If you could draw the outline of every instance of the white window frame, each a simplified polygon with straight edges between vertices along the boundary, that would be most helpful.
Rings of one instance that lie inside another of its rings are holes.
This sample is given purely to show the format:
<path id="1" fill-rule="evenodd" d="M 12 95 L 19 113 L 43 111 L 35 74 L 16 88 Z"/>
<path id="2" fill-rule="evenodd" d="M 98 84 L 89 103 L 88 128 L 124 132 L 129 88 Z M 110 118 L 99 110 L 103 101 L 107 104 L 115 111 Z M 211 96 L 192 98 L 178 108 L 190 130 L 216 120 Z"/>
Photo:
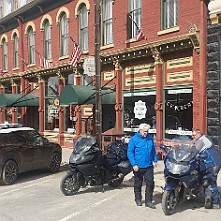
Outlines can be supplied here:
<path id="1" fill-rule="evenodd" d="M 2 42 L 2 56 L 3 70 L 7 70 L 8 68 L 8 50 L 7 43 L 5 39 L 3 39 Z"/>
<path id="2" fill-rule="evenodd" d="M 112 0 L 103 0 L 102 5 L 102 44 L 103 46 L 114 43 L 113 42 L 113 11 Z"/>
<path id="3" fill-rule="evenodd" d="M 60 18 L 60 56 L 63 56 L 68 55 L 68 22 L 67 15 L 64 13 L 63 13 Z"/>
<path id="4" fill-rule="evenodd" d="M 79 18 L 79 45 L 82 51 L 84 51 L 88 50 L 88 12 L 85 4 L 83 4 L 80 9 Z"/>
<path id="5" fill-rule="evenodd" d="M 35 41 L 33 28 L 31 27 L 28 32 L 28 63 L 31 64 L 35 64 Z"/>
<path id="6" fill-rule="evenodd" d="M 52 57 L 52 53 L 51 38 L 51 29 L 50 24 L 48 20 L 46 20 L 44 24 L 44 55 L 45 59 L 51 59 Z"/>
<path id="7" fill-rule="evenodd" d="M 142 0 L 129 0 L 129 12 L 128 10 L 129 16 L 129 21 L 130 29 L 131 29 L 129 34 L 129 38 L 135 38 L 138 32 L 138 29 L 142 29 Z"/>
<path id="8" fill-rule="evenodd" d="M 162 30 L 163 30 L 178 26 L 178 0 L 162 0 Z"/>
<path id="9" fill-rule="evenodd" d="M 13 64 L 14 68 L 17 68 L 19 66 L 19 62 L 18 55 L 19 55 L 18 50 L 18 38 L 17 34 L 14 34 L 13 39 Z"/>

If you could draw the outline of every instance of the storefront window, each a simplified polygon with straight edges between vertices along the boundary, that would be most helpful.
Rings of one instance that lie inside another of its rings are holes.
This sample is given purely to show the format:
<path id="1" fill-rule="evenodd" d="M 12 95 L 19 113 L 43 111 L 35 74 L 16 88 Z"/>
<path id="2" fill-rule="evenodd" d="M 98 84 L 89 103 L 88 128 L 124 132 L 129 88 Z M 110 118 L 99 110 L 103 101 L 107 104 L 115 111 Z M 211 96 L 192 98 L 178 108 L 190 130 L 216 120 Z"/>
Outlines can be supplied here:
<path id="1" fill-rule="evenodd" d="M 130 93 L 124 94 L 124 131 L 131 132 L 136 132 L 138 128 L 140 123 L 146 123 L 150 124 L 152 128 L 155 128 L 155 112 L 154 108 L 155 100 L 155 91 L 151 92 L 144 92 Z"/>
<path id="2" fill-rule="evenodd" d="M 45 83 L 45 129 L 48 130 L 52 130 L 58 132 L 59 130 L 59 124 L 58 107 L 59 103 L 58 102 L 59 86 L 59 82 L 58 77 L 50 77 Z"/>
<path id="3" fill-rule="evenodd" d="M 180 134 L 191 135 L 191 133 L 193 125 L 193 102 L 192 89 L 168 89 L 170 90 L 165 90 L 165 138 L 169 138 L 170 139 L 174 138 L 175 135 Z"/>

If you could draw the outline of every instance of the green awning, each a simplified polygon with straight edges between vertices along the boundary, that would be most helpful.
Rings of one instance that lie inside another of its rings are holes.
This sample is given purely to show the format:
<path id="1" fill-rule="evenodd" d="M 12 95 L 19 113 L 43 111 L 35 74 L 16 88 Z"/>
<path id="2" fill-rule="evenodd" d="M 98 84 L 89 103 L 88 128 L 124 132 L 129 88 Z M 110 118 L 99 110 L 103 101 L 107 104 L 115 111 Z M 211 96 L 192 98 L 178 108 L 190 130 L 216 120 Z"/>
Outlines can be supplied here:
<path id="1" fill-rule="evenodd" d="M 39 105 L 39 98 L 37 94 L 0 94 L 0 107 L 26 107 L 33 106 L 38 107 Z"/>
<path id="2" fill-rule="evenodd" d="M 84 104 L 95 104 L 96 100 L 95 99 L 96 94 L 95 96 L 96 91 L 94 86 L 71 85 L 66 85 L 61 92 L 59 100 L 60 105 L 64 105 L 77 104 L 81 105 Z M 116 102 L 116 92 L 110 89 L 104 88 L 102 90 L 102 104 L 115 104 Z"/>

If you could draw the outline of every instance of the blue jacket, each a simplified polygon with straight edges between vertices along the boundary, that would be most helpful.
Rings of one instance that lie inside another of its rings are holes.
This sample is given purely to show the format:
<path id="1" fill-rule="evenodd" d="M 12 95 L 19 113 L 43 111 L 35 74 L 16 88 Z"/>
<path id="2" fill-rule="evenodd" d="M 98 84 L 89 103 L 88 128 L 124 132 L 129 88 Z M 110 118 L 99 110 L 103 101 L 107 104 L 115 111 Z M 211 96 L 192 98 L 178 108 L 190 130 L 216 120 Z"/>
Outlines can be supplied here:
<path id="1" fill-rule="evenodd" d="M 138 165 L 137 166 L 140 168 L 146 168 L 151 167 L 153 166 L 153 162 L 157 162 L 158 161 L 154 144 L 152 135 L 148 134 L 147 137 L 142 137 L 140 134 L 140 132 L 137 132 L 132 138 L 131 136 L 128 146 L 127 155 L 130 162 L 132 166 Z"/>

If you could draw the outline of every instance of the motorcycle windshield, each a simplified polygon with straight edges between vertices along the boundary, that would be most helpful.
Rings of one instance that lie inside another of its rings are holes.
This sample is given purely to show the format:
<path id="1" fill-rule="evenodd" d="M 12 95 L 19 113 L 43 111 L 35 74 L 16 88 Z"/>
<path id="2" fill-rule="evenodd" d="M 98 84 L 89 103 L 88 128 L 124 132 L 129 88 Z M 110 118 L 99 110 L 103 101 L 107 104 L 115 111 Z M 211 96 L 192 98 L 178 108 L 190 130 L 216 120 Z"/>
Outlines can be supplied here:
<path id="1" fill-rule="evenodd" d="M 80 153 L 88 151 L 96 142 L 96 138 L 94 137 L 79 137 L 75 143 L 74 146 L 74 153 Z"/>
<path id="2" fill-rule="evenodd" d="M 177 137 L 172 140 L 172 145 L 171 150 L 167 153 L 168 157 L 173 159 L 177 162 L 189 161 L 195 157 L 197 153 L 196 149 L 193 147 L 192 146 L 192 140 L 188 138 L 184 139 L 183 137 Z"/>

